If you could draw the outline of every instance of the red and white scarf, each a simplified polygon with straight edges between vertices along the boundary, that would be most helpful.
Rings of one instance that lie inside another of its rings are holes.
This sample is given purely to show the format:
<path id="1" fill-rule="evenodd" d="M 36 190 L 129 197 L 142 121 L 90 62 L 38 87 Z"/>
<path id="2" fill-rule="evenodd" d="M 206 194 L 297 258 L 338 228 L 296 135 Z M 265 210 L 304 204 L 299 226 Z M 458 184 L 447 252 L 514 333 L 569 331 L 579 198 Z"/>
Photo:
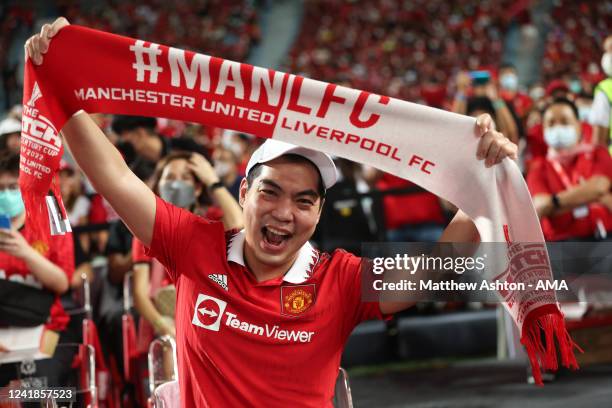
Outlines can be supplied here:
<path id="1" fill-rule="evenodd" d="M 49 222 L 61 231 L 63 225 L 47 215 L 45 200 L 54 175 L 58 170 L 62 147 L 58 131 L 76 111 L 155 116 L 200 123 L 276 139 L 343 157 L 375 167 L 413 182 L 456 205 L 474 220 L 483 242 L 507 242 L 507 263 L 491 273 L 503 280 L 526 283 L 552 279 L 549 260 L 539 222 L 524 180 L 516 164 L 508 159 L 488 170 L 475 156 L 478 141 L 473 118 L 298 76 L 75 26 L 67 26 L 55 37 L 42 65 L 26 64 L 25 73 L 20 183 L 30 219 L 35 219 L 42 235 L 49 234 Z M 563 365 L 577 368 L 573 350 L 574 344 L 568 334 L 554 292 L 540 290 L 521 294 L 510 292 L 500 294 L 519 329 L 533 368 L 536 381 L 541 384 L 540 368 L 557 369 L 555 338 L 559 346 Z M 52 190 L 59 192 L 56 182 Z"/>

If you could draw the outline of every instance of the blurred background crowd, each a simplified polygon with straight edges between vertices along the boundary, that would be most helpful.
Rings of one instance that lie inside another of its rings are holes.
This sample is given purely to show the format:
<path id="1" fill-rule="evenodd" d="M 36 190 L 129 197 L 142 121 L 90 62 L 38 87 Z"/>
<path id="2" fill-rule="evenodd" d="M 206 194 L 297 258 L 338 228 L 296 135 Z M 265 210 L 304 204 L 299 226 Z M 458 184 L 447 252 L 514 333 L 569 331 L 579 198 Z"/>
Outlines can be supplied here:
<path id="1" fill-rule="evenodd" d="M 489 112 L 499 129 L 520 146 L 520 166 L 530 187 L 547 240 L 607 241 L 612 233 L 612 162 L 609 150 L 611 85 L 605 80 L 612 75 L 612 40 L 605 41 L 612 29 L 612 1 L 562 0 L 535 2 L 527 0 L 460 0 L 451 2 L 432 0 L 304 0 L 287 33 L 294 41 L 269 67 L 473 116 Z M 0 66 L 2 73 L 0 92 L 0 148 L 3 154 L 19 153 L 24 41 L 45 23 L 63 14 L 69 22 L 247 63 L 279 36 L 267 34 L 275 8 L 286 7 L 287 2 L 270 0 L 82 1 L 59 0 L 50 2 L 10 1 L 0 4 Z M 235 199 L 251 152 L 262 142 L 257 137 L 228 130 L 164 119 L 94 114 L 96 122 L 117 147 L 136 174 L 163 195 L 161 177 L 187 178 L 198 196 L 184 204 L 203 216 L 222 221 L 231 209 L 214 200 L 205 188 L 209 180 L 220 180 Z M 358 254 L 364 241 L 435 241 L 457 208 L 405 180 L 337 157 L 341 180 L 329 193 L 314 241 L 323 251 L 341 247 Z M 67 152 L 60 170 L 61 194 L 73 228 L 75 269 L 70 281 L 71 290 L 78 292 L 86 280 L 91 283 L 93 316 L 108 355 L 114 355 L 118 373 L 126 373 L 122 327 L 124 281 L 144 255 L 116 214 L 94 190 Z M 197 160 L 196 166 L 176 170 L 176 177 L 161 174 L 164 165 L 178 158 L 186 162 Z M 155 333 L 173 335 L 173 325 L 156 322 L 153 315 L 151 323 Z M 445 304 L 443 310 L 463 309 L 466 305 Z M 168 192 L 168 200 L 181 198 Z M 428 305 L 418 313 L 431 312 Z"/>

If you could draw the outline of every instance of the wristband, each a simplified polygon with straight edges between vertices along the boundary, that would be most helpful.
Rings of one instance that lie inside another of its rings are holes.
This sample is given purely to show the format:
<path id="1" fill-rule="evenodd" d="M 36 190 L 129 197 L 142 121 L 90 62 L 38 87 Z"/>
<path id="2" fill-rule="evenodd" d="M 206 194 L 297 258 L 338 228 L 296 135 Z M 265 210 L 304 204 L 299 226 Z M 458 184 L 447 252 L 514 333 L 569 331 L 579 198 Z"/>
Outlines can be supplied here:
<path id="1" fill-rule="evenodd" d="M 217 189 L 220 188 L 225 187 L 225 186 L 222 181 L 218 181 L 212 184 L 208 187 L 209 191 L 212 192 Z"/>
<path id="2" fill-rule="evenodd" d="M 498 110 L 504 107 L 505 105 L 505 103 L 500 99 L 493 101 L 493 106 L 495 110 Z"/>
<path id="3" fill-rule="evenodd" d="M 557 194 L 553 194 L 551 197 L 553 208 L 556 210 L 560 209 L 561 205 L 560 206 L 559 196 L 558 198 Z"/>

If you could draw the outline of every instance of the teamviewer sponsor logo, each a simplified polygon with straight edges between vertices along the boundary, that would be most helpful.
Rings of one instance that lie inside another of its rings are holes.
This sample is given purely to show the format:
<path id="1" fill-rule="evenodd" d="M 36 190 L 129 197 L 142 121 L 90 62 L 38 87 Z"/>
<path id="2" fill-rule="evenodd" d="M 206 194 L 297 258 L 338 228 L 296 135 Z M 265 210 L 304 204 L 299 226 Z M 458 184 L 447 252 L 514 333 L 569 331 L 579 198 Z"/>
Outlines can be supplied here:
<path id="1" fill-rule="evenodd" d="M 227 302 L 215 298 L 204 294 L 199 294 L 195 305 L 192 323 L 194 325 L 206 329 L 214 331 L 219 331 L 221 320 L 227 305 Z"/>

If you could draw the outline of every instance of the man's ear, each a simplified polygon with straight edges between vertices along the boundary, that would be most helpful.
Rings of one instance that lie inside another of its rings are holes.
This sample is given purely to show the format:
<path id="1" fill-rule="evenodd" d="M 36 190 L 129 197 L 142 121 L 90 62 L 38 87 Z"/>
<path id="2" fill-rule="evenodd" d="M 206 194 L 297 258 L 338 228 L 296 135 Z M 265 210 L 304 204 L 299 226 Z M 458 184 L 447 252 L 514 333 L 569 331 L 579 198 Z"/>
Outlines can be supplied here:
<path id="1" fill-rule="evenodd" d="M 248 190 L 248 186 L 246 177 L 244 177 L 241 181 L 239 191 L 239 203 L 241 207 L 244 207 L 244 203 L 246 200 L 246 195 Z"/>

